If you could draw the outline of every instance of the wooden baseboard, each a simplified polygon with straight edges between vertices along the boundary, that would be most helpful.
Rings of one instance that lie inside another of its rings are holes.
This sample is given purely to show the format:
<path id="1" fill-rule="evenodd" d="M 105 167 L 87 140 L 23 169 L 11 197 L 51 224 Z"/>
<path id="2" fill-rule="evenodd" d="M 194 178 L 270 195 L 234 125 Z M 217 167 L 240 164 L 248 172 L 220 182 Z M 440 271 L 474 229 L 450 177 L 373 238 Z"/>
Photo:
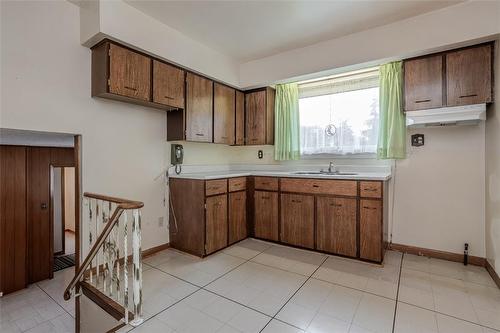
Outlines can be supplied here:
<path id="1" fill-rule="evenodd" d="M 401 244 L 389 243 L 387 247 L 388 249 L 402 252 L 421 256 L 425 256 L 433 258 L 441 259 L 456 262 L 463 262 L 463 254 L 461 254 L 431 249 L 423 248 Z M 484 267 L 486 266 L 486 259 L 482 257 L 473 256 L 469 256 L 468 263 L 472 265 Z"/>
<path id="2" fill-rule="evenodd" d="M 499 289 L 500 287 L 500 279 L 499 275 L 498 275 L 493 267 L 489 262 L 490 261 L 486 260 L 486 266 L 485 264 L 486 269 L 498 287 Z"/>
<path id="3" fill-rule="evenodd" d="M 142 254 L 143 258 L 149 257 L 150 256 L 156 253 L 164 250 L 170 248 L 170 243 L 166 243 L 161 245 L 142 251 Z"/>

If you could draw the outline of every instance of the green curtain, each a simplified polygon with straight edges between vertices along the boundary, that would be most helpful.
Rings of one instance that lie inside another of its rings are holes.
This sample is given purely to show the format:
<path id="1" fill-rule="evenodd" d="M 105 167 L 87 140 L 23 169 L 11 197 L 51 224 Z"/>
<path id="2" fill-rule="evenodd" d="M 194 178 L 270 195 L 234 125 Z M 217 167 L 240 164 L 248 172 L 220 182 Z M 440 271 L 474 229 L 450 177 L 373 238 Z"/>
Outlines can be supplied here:
<path id="1" fill-rule="evenodd" d="M 379 132 L 377 151 L 377 157 L 380 159 L 402 159 L 406 158 L 406 118 L 403 109 L 403 78 L 402 61 L 390 63 L 380 66 L 380 86 L 379 109 L 380 113 Z"/>
<path id="2" fill-rule="evenodd" d="M 275 160 L 298 160 L 300 157 L 300 145 L 299 141 L 300 137 L 299 114 L 299 110 L 298 83 L 291 83 L 289 84 L 279 84 L 276 86 L 275 109 Z"/>

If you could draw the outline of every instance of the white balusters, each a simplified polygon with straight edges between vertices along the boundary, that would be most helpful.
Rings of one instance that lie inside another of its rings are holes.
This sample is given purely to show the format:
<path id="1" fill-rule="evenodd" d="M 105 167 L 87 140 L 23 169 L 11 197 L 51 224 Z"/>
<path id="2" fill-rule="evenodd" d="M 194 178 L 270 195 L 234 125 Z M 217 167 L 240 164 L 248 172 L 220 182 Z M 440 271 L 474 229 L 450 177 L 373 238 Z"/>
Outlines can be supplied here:
<path id="1" fill-rule="evenodd" d="M 125 319 L 125 323 L 128 324 L 128 311 L 129 313 L 128 304 L 128 223 L 127 214 L 126 210 L 123 214 L 124 218 L 123 222 L 124 228 L 124 233 L 123 237 L 124 243 L 124 278 L 124 293 L 123 297 L 124 297 Z"/>
<path id="2" fill-rule="evenodd" d="M 134 320 L 130 323 L 134 326 L 140 325 L 143 321 L 142 316 L 142 273 L 141 238 L 141 217 L 140 210 L 136 209 L 133 212 L 132 238 L 133 272 L 133 290 L 134 312 Z"/>

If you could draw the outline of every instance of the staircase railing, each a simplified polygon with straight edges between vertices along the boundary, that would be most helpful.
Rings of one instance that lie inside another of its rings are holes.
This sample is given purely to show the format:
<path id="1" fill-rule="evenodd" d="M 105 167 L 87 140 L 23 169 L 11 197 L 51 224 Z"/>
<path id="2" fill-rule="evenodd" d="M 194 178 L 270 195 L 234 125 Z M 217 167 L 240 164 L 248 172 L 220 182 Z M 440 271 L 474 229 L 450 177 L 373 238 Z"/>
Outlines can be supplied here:
<path id="1" fill-rule="evenodd" d="M 142 323 L 142 267 L 141 244 L 141 208 L 145 205 L 141 202 L 90 193 L 84 193 L 84 217 L 81 226 L 84 235 L 88 235 L 87 244 L 89 249 L 87 254 L 64 293 L 64 299 L 69 300 L 82 282 L 88 283 L 124 308 L 124 319 L 125 325 L 129 323 L 129 262 L 132 258 L 132 285 L 133 305 L 132 309 L 133 317 L 130 324 L 136 326 Z M 131 245 L 128 237 L 129 221 L 132 229 Z M 129 245 L 131 249 L 131 259 L 129 255 Z M 133 217 L 129 220 L 129 211 Z"/>

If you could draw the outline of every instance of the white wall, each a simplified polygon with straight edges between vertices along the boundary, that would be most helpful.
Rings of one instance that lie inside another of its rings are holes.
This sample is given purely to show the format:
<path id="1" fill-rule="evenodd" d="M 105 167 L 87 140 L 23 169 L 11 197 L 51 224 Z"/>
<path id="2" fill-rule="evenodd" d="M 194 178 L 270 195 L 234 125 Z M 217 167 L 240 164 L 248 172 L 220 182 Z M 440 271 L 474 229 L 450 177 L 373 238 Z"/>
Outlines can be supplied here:
<path id="1" fill-rule="evenodd" d="M 91 98 L 90 86 L 91 60 L 90 50 L 80 45 L 79 7 L 66 1 L 1 2 L 1 82 L 0 127 L 67 133 L 82 134 L 83 144 L 83 190 L 144 201 L 143 218 L 143 249 L 168 242 L 168 233 L 165 227 L 158 227 L 158 218 L 167 216 L 163 201 L 163 179 L 154 179 L 161 174 L 166 164 L 165 144 L 166 132 L 166 114 L 162 111 L 111 101 Z"/>
<path id="2" fill-rule="evenodd" d="M 464 243 L 469 243 L 471 255 L 485 257 L 485 246 L 484 193 L 485 185 L 484 160 L 485 134 L 484 123 L 476 126 L 461 126 L 437 128 L 413 129 L 408 132 L 407 143 L 411 134 L 420 133 L 425 135 L 425 145 L 421 147 L 408 146 L 408 158 L 397 162 L 395 176 L 395 194 L 393 235 L 392 242 L 396 243 L 457 253 L 463 253 Z"/>
<path id="3" fill-rule="evenodd" d="M 500 33 L 500 1 L 467 1 L 460 4 L 414 17 L 387 25 L 285 52 L 245 63 L 240 66 L 240 86 L 245 87 L 260 86 L 283 81 L 288 81 L 320 72 L 330 73 L 345 70 L 351 66 L 357 67 L 370 64 L 379 64 L 384 61 L 419 55 L 459 45 L 476 39 L 480 39 Z"/>
<path id="4" fill-rule="evenodd" d="M 495 72 L 496 76 L 495 91 L 496 102 L 491 105 L 488 111 L 486 125 L 486 257 L 495 270 L 500 276 L 500 80 L 498 79 L 500 74 L 500 49 L 498 41 L 496 47 Z"/>

